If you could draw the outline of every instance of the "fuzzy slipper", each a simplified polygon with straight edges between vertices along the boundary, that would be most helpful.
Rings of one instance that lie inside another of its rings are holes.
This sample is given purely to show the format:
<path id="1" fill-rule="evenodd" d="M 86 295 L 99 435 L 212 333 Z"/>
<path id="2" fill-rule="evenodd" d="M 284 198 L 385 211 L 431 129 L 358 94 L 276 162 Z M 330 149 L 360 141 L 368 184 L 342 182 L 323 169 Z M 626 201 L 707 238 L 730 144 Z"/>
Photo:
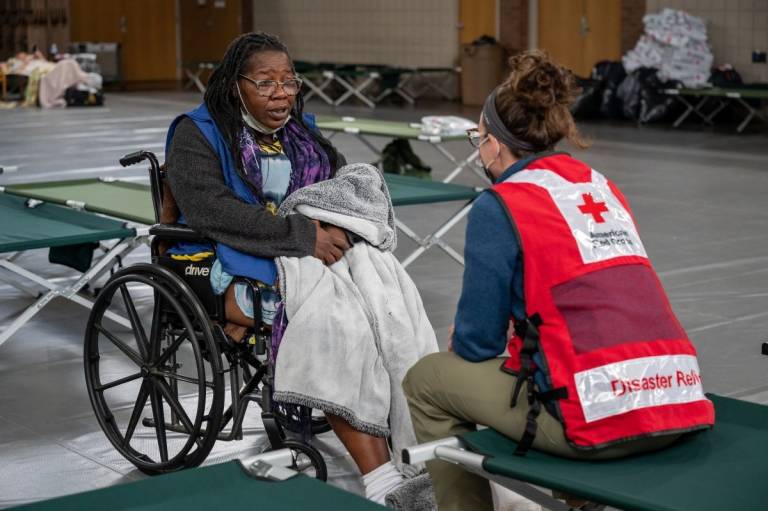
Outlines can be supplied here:
<path id="1" fill-rule="evenodd" d="M 437 511 L 437 506 L 434 493 L 434 488 L 429 474 L 425 472 L 414 477 L 406 480 L 398 487 L 385 496 L 386 507 L 400 511 Z"/>

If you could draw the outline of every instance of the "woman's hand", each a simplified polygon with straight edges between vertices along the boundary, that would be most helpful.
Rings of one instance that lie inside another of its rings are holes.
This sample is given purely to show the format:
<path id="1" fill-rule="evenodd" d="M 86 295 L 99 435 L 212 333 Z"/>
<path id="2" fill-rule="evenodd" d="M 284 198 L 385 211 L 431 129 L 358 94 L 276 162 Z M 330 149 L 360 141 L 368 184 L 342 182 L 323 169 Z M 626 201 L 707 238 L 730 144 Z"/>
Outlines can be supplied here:
<path id="1" fill-rule="evenodd" d="M 449 352 L 453 352 L 453 338 L 455 331 L 455 325 L 451 325 L 449 328 L 448 334 L 447 345 L 447 351 Z"/>
<path id="2" fill-rule="evenodd" d="M 338 227 L 330 225 L 323 226 L 316 220 L 312 220 L 316 228 L 316 239 L 314 252 L 314 256 L 321 260 L 327 265 L 331 265 L 340 260 L 346 250 L 351 246 L 344 230 Z"/>

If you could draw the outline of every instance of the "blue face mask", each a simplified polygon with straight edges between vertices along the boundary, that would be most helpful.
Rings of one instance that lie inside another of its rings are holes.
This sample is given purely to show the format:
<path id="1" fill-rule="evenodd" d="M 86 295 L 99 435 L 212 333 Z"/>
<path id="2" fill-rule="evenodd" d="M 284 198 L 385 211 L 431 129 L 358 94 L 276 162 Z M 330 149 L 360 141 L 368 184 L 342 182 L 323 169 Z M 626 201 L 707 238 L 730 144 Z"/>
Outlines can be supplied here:
<path id="1" fill-rule="evenodd" d="M 284 127 L 292 117 L 289 114 L 282 125 L 276 128 L 270 128 L 264 125 L 254 118 L 247 109 L 244 102 L 238 85 L 236 81 L 236 86 L 241 105 L 241 115 L 244 122 L 250 127 L 261 134 L 272 135 Z"/>

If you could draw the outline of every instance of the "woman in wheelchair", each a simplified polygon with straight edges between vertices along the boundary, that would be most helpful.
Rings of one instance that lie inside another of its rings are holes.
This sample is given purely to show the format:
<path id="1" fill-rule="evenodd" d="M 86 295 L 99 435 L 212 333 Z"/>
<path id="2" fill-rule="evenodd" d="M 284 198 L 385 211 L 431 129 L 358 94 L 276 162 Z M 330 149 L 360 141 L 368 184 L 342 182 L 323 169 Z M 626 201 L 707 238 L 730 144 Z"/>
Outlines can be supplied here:
<path id="1" fill-rule="evenodd" d="M 332 225 L 323 225 L 300 214 L 278 217 L 275 212 L 285 197 L 299 188 L 328 179 L 344 164 L 344 159 L 314 126 L 314 118 L 304 114 L 300 80 L 296 76 L 287 48 L 275 37 L 264 33 L 248 33 L 233 41 L 211 78 L 201 106 L 174 121 L 168 133 L 167 174 L 170 188 L 183 216 L 180 220 L 202 235 L 216 242 L 216 260 L 211 269 L 211 282 L 216 293 L 225 295 L 226 324 L 222 327 L 230 339 L 239 342 L 253 322 L 254 308 L 246 284 L 234 282 L 236 275 L 263 282 L 260 307 L 263 323 L 279 328 L 281 313 L 272 258 L 281 256 L 298 257 L 312 255 L 329 265 L 339 260 L 350 245 L 346 232 Z M 342 417 L 326 414 L 328 421 L 353 458 L 362 473 L 368 498 L 381 502 L 403 479 L 391 461 L 386 439 L 356 430 Z M 202 247 L 189 243 L 179 243 L 170 250 L 177 257 L 193 257 Z"/>

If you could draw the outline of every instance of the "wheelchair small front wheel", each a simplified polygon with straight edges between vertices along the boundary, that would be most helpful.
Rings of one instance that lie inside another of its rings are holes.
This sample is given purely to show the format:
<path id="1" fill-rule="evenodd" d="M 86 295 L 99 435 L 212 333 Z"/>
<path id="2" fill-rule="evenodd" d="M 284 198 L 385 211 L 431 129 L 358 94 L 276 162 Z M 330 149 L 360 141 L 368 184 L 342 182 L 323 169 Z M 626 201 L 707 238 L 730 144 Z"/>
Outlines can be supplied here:
<path id="1" fill-rule="evenodd" d="M 296 440 L 290 439 L 284 441 L 283 446 L 291 451 L 293 461 L 291 465 L 287 468 L 308 476 L 325 482 L 327 479 L 327 467 L 325 461 L 319 451 L 310 444 Z"/>
<path id="2" fill-rule="evenodd" d="M 196 466 L 204 461 L 216 441 L 222 419 L 225 389 L 221 357 L 212 333 L 209 319 L 198 299 L 184 281 L 164 268 L 148 264 L 138 264 L 118 271 L 108 280 L 95 301 L 87 326 L 84 345 L 84 362 L 87 389 L 97 420 L 108 439 L 119 452 L 142 472 L 153 475 Z"/>

